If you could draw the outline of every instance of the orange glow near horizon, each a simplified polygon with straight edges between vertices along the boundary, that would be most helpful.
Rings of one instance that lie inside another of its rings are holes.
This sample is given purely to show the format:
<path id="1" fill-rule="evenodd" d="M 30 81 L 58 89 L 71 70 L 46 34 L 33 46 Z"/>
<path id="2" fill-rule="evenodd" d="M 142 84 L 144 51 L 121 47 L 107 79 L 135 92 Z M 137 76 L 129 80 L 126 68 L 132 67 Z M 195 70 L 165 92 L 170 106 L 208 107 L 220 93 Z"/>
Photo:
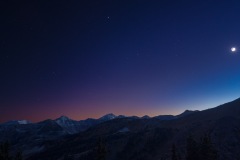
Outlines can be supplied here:
<path id="1" fill-rule="evenodd" d="M 138 116 L 141 117 L 145 115 L 152 117 L 159 115 L 171 114 L 174 115 L 181 113 L 177 110 L 169 109 L 162 110 L 164 109 L 160 109 L 145 107 L 146 106 L 137 107 L 133 105 L 132 106 L 128 105 L 119 106 L 115 105 L 114 107 L 110 106 L 103 105 L 97 104 L 99 105 L 88 104 L 76 105 L 70 104 L 66 106 L 64 105 L 36 105 L 36 104 L 29 107 L 25 106 L 21 106 L 22 110 L 13 113 L 9 111 L 4 114 L 1 118 L 1 123 L 4 122 L 11 120 L 20 120 L 24 119 L 29 120 L 33 122 L 37 122 L 48 119 L 55 119 L 63 115 L 75 120 L 83 120 L 89 118 L 99 118 L 107 114 L 112 113 L 116 115 L 134 116 Z"/>

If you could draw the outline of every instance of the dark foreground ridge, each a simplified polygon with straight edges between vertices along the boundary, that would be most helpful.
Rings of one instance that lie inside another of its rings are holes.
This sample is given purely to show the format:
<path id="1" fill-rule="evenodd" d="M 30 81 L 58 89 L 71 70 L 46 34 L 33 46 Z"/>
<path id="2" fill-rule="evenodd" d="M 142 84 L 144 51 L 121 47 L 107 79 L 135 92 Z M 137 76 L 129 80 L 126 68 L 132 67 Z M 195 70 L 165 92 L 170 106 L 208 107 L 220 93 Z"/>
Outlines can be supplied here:
<path id="1" fill-rule="evenodd" d="M 240 148 L 239 144 L 240 140 L 240 99 L 219 106 L 218 107 L 202 111 L 186 111 L 180 115 L 174 116 L 169 115 L 163 116 L 151 117 L 145 116 L 141 118 L 135 117 L 116 116 L 112 114 L 106 115 L 99 119 L 89 119 L 82 121 L 75 121 L 65 117 L 61 117 L 55 120 L 47 120 L 38 123 L 14 124 L 0 124 L 1 142 L 8 141 L 12 147 L 11 147 L 13 153 L 21 148 L 23 157 L 30 160 L 67 159 L 83 159 L 87 160 L 99 158 L 99 156 L 107 160 L 152 160 L 175 159 L 192 159 L 188 156 L 192 151 L 187 149 L 189 144 L 196 144 L 197 152 L 199 157 L 204 156 L 213 155 L 214 158 L 222 160 L 229 159 L 240 159 Z M 209 148 L 203 152 L 203 148 Z"/>

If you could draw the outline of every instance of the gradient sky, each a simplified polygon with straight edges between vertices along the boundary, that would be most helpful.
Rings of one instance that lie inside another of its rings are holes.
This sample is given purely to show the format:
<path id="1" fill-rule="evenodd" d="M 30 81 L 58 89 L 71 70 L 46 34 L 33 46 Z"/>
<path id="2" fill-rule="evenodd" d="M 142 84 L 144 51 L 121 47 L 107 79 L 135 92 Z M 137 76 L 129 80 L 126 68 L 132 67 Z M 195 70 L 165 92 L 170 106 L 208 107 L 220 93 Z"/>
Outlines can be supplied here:
<path id="1" fill-rule="evenodd" d="M 33 121 L 38 121 L 49 118 L 53 119 L 63 115 L 79 120 L 89 117 L 99 117 L 107 113 L 142 116 L 146 114 L 152 116 L 163 114 L 177 114 L 187 109 L 197 109 L 201 110 L 213 107 L 240 97 L 240 52 L 232 53 L 230 49 L 234 46 L 240 49 L 240 1 L 201 0 L 197 1 L 161 0 L 157 1 L 145 0 L 81 0 L 69 1 L 58 0 L 52 1 L 33 0 L 29 1 L 10 1 L 0 2 L 0 16 L 1 20 L 0 31 L 0 71 L 1 75 L 0 82 L 0 122 L 16 119 L 27 119 Z"/>

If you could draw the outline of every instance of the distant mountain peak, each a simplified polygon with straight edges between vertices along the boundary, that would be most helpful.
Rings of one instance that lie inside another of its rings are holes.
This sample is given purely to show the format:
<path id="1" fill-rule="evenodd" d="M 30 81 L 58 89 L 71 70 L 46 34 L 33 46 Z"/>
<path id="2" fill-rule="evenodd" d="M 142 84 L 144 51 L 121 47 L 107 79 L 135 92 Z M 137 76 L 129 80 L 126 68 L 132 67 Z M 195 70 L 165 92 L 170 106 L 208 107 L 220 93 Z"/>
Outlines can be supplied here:
<path id="1" fill-rule="evenodd" d="M 177 118 L 189 115 L 196 112 L 199 112 L 199 110 L 185 110 L 184 112 L 176 116 L 179 117 Z"/>
<path id="2" fill-rule="evenodd" d="M 100 118 L 98 119 L 103 120 L 108 120 L 115 119 L 117 116 L 112 113 L 108 113 L 110 114 L 107 114 L 103 116 Z"/>
<path id="3" fill-rule="evenodd" d="M 126 118 L 126 116 L 124 115 L 119 115 L 115 118 Z"/>
<path id="4" fill-rule="evenodd" d="M 193 112 L 195 110 L 189 110 L 187 109 L 182 113 L 187 112 Z"/>
<path id="5" fill-rule="evenodd" d="M 64 129 L 70 134 L 73 134 L 78 132 L 79 124 L 79 122 L 71 119 L 66 116 L 64 116 L 64 115 L 60 117 L 55 120 L 56 123 Z"/>
<path id="6" fill-rule="evenodd" d="M 107 115 L 116 116 L 112 113 L 108 113 L 110 114 L 105 114 Z"/>
<path id="7" fill-rule="evenodd" d="M 18 120 L 18 123 L 21 124 L 30 124 L 31 122 L 27 120 Z"/>
<path id="8" fill-rule="evenodd" d="M 9 121 L 2 124 L 9 125 L 23 125 L 33 123 L 27 120 L 11 120 L 13 121 Z"/>
<path id="9" fill-rule="evenodd" d="M 181 114 L 185 113 L 189 113 L 198 112 L 200 110 L 186 110 Z"/>
<path id="10" fill-rule="evenodd" d="M 66 116 L 63 115 L 56 119 L 57 120 L 63 120 L 64 121 L 69 120 L 71 119 Z"/>
<path id="11" fill-rule="evenodd" d="M 143 119 L 147 119 L 151 118 L 147 115 L 142 116 L 144 117 L 140 117 Z"/>

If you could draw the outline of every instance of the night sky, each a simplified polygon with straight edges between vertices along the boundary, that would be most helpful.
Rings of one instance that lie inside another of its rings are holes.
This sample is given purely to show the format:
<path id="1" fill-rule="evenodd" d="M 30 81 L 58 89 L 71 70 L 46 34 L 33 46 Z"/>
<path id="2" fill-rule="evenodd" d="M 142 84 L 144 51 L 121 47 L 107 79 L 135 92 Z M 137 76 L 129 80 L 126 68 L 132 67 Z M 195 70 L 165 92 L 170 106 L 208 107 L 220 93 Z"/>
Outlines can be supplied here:
<path id="1" fill-rule="evenodd" d="M 197 1 L 163 0 L 154 1 L 148 0 L 81 0 L 69 1 L 58 0 L 52 1 L 33 0 L 29 1 L 0 1 L 0 74 L 0 122 L 17 119 L 27 119 L 34 122 L 49 118 L 53 119 L 63 115 L 78 120 L 90 117 L 97 118 L 107 113 L 142 116 L 146 115 L 153 116 L 163 114 L 178 114 L 186 109 L 193 110 L 197 109 L 201 110 L 213 107 L 240 97 L 240 51 L 240 16 L 240 0 L 234 0 L 217 1 L 201 0 Z M 236 47 L 237 52 L 231 52 L 231 47 Z"/>

